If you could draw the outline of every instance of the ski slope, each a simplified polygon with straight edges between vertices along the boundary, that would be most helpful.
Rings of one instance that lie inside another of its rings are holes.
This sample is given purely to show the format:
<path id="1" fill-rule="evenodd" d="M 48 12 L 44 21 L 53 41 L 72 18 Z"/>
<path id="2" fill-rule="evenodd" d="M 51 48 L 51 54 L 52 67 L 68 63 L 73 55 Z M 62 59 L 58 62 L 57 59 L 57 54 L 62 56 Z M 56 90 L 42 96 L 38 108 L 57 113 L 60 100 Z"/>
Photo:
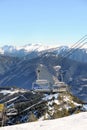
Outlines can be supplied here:
<path id="1" fill-rule="evenodd" d="M 0 130 L 87 130 L 87 112 L 82 112 L 84 113 L 81 113 L 74 115 L 58 119 L 52 120 L 40 121 L 31 123 L 27 123 L 19 125 L 9 126 L 0 128 Z"/>

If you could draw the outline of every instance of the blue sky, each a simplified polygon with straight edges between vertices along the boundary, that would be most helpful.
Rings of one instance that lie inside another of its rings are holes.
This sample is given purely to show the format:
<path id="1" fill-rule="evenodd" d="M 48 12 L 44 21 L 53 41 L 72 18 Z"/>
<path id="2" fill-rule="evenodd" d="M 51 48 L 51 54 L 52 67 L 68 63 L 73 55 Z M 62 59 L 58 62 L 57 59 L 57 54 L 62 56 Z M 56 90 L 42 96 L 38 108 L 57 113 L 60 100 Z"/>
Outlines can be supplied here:
<path id="1" fill-rule="evenodd" d="M 53 44 L 57 45 L 58 44 L 64 44 L 66 45 L 70 43 L 72 44 L 76 42 L 78 40 L 84 35 L 87 34 L 87 4 L 86 0 L 0 0 L 0 46 L 7 44 L 16 45 L 22 45 L 30 43 L 36 43 L 49 44 L 47 45 Z"/>

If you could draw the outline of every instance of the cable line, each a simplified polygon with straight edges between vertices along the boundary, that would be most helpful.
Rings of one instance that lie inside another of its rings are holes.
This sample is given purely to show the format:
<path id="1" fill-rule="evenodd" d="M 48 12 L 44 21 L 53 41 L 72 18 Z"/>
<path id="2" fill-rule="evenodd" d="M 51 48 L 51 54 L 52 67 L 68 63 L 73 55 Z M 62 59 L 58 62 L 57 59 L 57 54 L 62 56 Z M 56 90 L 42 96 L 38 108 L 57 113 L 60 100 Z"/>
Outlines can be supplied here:
<path id="1" fill-rule="evenodd" d="M 74 52 L 82 47 L 86 44 L 87 44 L 87 42 L 85 42 L 87 39 L 87 35 L 84 36 L 78 41 L 73 45 L 72 45 L 70 49 L 68 49 L 68 53 L 67 51 L 64 56 L 61 57 L 60 62 L 61 62 L 66 58 L 73 54 L 73 52 Z"/>

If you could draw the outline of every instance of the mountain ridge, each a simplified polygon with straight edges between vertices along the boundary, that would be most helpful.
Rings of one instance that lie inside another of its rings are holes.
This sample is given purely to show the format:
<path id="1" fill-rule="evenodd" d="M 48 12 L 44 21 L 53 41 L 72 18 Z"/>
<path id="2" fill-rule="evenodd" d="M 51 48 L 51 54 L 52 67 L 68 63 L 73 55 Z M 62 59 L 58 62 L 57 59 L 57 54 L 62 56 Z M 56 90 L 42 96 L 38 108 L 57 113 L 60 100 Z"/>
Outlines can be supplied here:
<path id="1" fill-rule="evenodd" d="M 38 44 L 29 44 L 27 45 L 21 46 L 19 47 L 7 45 L 0 48 L 0 54 L 8 56 L 23 58 L 27 59 L 25 58 L 31 59 L 35 58 L 39 56 L 41 56 L 46 53 L 50 54 L 50 53 L 55 55 L 56 56 L 62 55 L 61 56 L 63 57 L 68 54 L 70 50 L 72 52 L 68 57 L 73 60 L 83 62 L 87 62 L 87 57 L 86 59 L 87 55 L 87 49 L 86 47 L 78 48 L 72 48 L 68 46 L 58 46 L 60 45 L 56 46 L 58 45 L 54 46 L 49 46 Z"/>

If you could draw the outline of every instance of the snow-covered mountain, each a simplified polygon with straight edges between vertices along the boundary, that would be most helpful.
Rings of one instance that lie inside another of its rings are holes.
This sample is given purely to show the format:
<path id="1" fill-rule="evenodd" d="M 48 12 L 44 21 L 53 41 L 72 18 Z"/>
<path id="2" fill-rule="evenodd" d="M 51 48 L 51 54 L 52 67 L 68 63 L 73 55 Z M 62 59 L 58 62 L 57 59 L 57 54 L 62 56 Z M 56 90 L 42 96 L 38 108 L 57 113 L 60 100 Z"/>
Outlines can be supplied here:
<path id="1" fill-rule="evenodd" d="M 84 113 L 81 113 L 74 115 L 66 117 L 59 119 L 52 120 L 48 121 L 42 121 L 30 123 L 27 123 L 19 125 L 12 126 L 2 127 L 0 129 L 3 130 L 8 130 L 6 129 L 13 130 L 26 130 L 24 129 L 28 130 L 32 130 L 30 129 L 35 130 L 45 130 L 43 129 L 50 130 L 58 130 L 56 129 L 63 130 L 87 130 L 87 112 L 82 112 Z"/>
<path id="2" fill-rule="evenodd" d="M 24 57 L 30 59 L 37 58 L 35 57 L 41 56 L 45 53 L 47 53 L 47 55 L 49 54 L 53 54 L 58 56 L 59 55 L 64 56 L 68 53 L 70 54 L 68 58 L 70 58 L 77 61 L 83 62 L 87 62 L 87 47 L 86 45 L 83 47 L 79 49 L 80 48 L 72 48 L 68 46 L 63 46 L 55 45 L 57 46 L 48 45 L 50 46 L 39 44 L 27 44 L 29 45 L 19 46 L 10 46 L 6 45 L 0 48 L 0 54 L 6 55 L 6 56 L 21 57 L 19 58 L 23 57 L 22 58 Z M 71 53 L 68 52 L 71 51 Z"/>
<path id="3" fill-rule="evenodd" d="M 39 52 L 45 50 L 52 48 L 51 46 L 46 46 L 39 44 L 27 44 L 29 45 L 19 46 L 10 46 L 6 45 L 2 47 L 2 50 L 4 50 L 4 52 L 8 52 L 11 53 L 12 51 L 16 51 L 25 50 L 26 52 L 35 51 L 35 50 Z"/>
<path id="4" fill-rule="evenodd" d="M 50 52 L 55 54 L 56 55 L 64 53 L 68 51 L 69 49 L 69 47 L 67 46 L 63 46 L 55 45 L 57 46 L 48 45 L 50 46 L 39 44 L 27 44 L 29 45 L 19 46 L 6 45 L 0 48 L 0 54 L 7 55 L 7 56 L 11 56 L 16 57 L 14 56 L 19 57 L 25 57 L 26 56 L 30 59 L 37 57 L 45 53 L 50 53 Z"/>
<path id="5" fill-rule="evenodd" d="M 47 51 L 51 49 L 56 49 L 56 46 L 47 46 L 39 44 L 27 44 L 29 45 L 21 46 L 12 46 L 6 45 L 0 48 L 0 53 L 3 54 L 13 56 L 19 56 L 17 57 L 25 56 L 30 53 L 34 52 L 38 52 L 38 53 L 43 51 Z"/>

